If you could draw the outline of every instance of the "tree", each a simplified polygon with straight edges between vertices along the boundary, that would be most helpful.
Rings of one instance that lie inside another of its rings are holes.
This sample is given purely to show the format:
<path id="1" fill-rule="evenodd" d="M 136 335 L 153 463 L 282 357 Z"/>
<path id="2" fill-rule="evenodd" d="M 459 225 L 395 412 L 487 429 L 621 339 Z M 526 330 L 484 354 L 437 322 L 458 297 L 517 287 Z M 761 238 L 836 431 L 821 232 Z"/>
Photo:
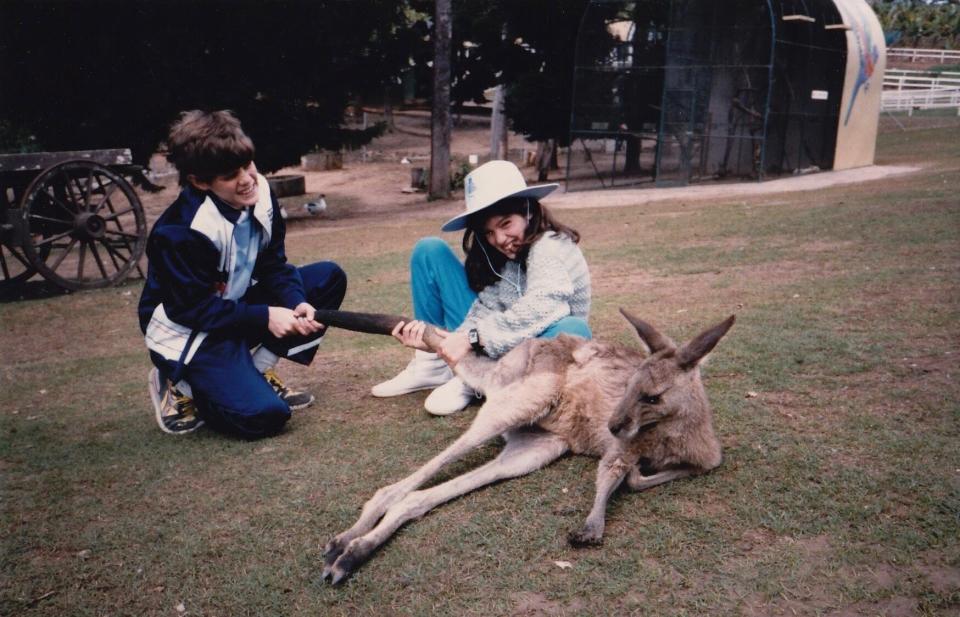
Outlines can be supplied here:
<path id="1" fill-rule="evenodd" d="M 431 162 L 429 196 L 434 199 L 445 199 L 450 197 L 450 146 L 451 126 L 450 103 L 451 67 L 450 46 L 452 25 L 451 12 L 451 0 L 436 0 L 435 6 L 433 39 L 434 43 L 433 87 L 431 133 Z"/>
<path id="2" fill-rule="evenodd" d="M 149 0 L 48 0 L 6 0 L 0 4 L 0 117 L 16 130 L 28 130 L 44 150 L 131 147 L 136 161 L 145 163 L 180 110 L 233 108 L 258 146 L 257 162 L 265 172 L 298 162 L 300 155 L 312 149 L 362 145 L 380 130 L 352 131 L 342 125 L 344 109 L 353 97 L 362 95 L 371 83 L 381 82 L 408 58 L 381 42 L 404 29 L 406 16 L 391 0 L 282 0 L 240 4 L 227 0 L 153 2 Z M 387 56 L 373 53 L 387 48 Z"/>
<path id="3" fill-rule="evenodd" d="M 503 0 L 507 13 L 508 41 L 521 40 L 527 61 L 518 64 L 516 70 L 506 72 L 505 80 L 508 85 L 506 109 L 514 130 L 523 134 L 529 140 L 539 142 L 537 159 L 538 175 L 541 181 L 547 179 L 549 168 L 555 164 L 557 146 L 568 146 L 573 86 L 573 72 L 578 28 L 589 0 L 532 0 L 520 7 Z"/>
<path id="4" fill-rule="evenodd" d="M 894 1 L 876 2 L 872 5 L 890 42 L 902 47 L 912 47 L 936 49 L 955 49 L 960 47 L 960 1 L 956 0 L 927 1 L 921 0 L 892 0 Z"/>

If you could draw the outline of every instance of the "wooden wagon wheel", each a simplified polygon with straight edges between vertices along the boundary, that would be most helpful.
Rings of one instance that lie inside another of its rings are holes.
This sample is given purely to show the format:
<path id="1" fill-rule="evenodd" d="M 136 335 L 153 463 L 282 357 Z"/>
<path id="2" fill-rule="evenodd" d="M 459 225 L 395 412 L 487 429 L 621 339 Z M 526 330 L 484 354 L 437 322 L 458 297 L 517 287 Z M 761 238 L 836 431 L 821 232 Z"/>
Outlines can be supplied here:
<path id="1" fill-rule="evenodd" d="M 24 225 L 16 207 L 18 200 L 18 188 L 21 193 L 27 183 L 23 181 L 22 185 L 0 186 L 0 293 L 16 288 L 22 283 L 28 280 L 35 274 L 36 270 L 29 261 L 22 247 L 23 230 Z"/>
<path id="2" fill-rule="evenodd" d="M 23 221 L 29 232 L 23 243 L 24 252 L 29 262 L 46 279 L 65 288 L 74 290 L 104 287 L 122 281 L 137 264 L 145 248 L 147 228 L 142 205 L 132 186 L 121 176 L 104 166 L 86 160 L 74 160 L 54 165 L 38 175 L 28 187 L 21 202 Z"/>
<path id="3" fill-rule="evenodd" d="M 0 241 L 0 291 L 13 287 L 27 280 L 35 274 L 36 270 L 30 263 L 20 246 Z"/>

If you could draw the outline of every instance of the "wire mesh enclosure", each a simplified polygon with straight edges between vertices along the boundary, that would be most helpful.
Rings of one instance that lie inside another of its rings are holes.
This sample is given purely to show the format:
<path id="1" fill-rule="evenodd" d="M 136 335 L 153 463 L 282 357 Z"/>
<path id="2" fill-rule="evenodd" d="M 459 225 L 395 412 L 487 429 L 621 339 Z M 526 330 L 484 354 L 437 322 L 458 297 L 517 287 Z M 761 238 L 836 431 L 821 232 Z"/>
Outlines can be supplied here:
<path id="1" fill-rule="evenodd" d="M 728 178 L 757 179 L 788 173 L 799 173 L 832 168 L 847 61 L 847 28 L 833 0 L 648 0 L 644 1 L 592 0 L 583 16 L 577 42 L 567 176 L 567 190 L 652 184 L 669 185 Z"/>

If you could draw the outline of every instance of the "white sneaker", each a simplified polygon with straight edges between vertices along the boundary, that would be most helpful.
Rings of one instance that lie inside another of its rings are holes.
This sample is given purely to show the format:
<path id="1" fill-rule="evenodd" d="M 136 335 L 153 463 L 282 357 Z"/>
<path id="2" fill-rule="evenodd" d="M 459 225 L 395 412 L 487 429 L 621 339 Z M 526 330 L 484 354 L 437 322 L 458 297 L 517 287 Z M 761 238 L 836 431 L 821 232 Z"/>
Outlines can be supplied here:
<path id="1" fill-rule="evenodd" d="M 475 390 L 467 385 L 458 377 L 454 377 L 445 384 L 435 389 L 424 401 L 424 407 L 429 413 L 439 416 L 446 416 L 464 409 L 476 395 Z"/>
<path id="2" fill-rule="evenodd" d="M 454 374 L 447 364 L 434 353 L 417 350 L 414 357 L 404 370 L 390 380 L 377 384 L 371 388 L 371 394 L 376 397 L 392 397 L 419 390 L 436 388 L 448 382 Z"/>

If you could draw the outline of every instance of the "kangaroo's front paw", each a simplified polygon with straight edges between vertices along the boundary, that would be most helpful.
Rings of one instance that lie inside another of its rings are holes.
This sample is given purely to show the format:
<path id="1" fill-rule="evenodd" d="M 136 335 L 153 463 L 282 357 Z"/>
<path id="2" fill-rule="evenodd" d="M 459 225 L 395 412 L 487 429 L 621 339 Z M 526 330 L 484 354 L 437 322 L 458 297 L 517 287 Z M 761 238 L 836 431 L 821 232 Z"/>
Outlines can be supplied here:
<path id="1" fill-rule="evenodd" d="M 599 532 L 588 527 L 585 527 L 578 531 L 573 531 L 568 534 L 568 543 L 575 548 L 582 548 L 600 546 L 603 542 L 602 531 Z"/>

